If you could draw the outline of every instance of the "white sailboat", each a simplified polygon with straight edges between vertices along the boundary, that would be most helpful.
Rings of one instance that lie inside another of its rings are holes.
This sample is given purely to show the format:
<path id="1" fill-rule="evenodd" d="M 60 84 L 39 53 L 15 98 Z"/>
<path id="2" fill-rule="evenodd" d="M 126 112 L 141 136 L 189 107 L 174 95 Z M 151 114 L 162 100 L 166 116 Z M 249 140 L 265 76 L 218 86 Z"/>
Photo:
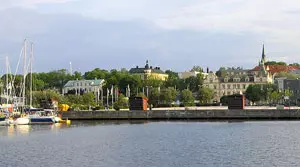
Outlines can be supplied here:
<path id="1" fill-rule="evenodd" d="M 22 102 L 21 102 L 22 104 L 21 109 L 24 110 L 25 104 L 25 91 L 27 71 L 27 41 L 25 38 L 24 43 L 24 45 L 22 50 L 23 52 L 23 75 L 22 92 Z M 28 125 L 30 122 L 30 118 L 27 116 L 23 116 L 21 113 L 21 117 L 16 119 L 13 123 L 13 124 L 18 125 Z M 22 114 L 22 111 L 21 112 Z"/>

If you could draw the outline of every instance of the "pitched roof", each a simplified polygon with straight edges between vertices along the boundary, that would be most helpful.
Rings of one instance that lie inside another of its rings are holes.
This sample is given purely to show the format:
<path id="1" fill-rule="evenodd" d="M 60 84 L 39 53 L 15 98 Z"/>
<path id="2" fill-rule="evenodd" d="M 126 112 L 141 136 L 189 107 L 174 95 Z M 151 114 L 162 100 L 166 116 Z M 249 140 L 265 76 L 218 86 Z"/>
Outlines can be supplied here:
<path id="1" fill-rule="evenodd" d="M 90 86 L 98 86 L 104 83 L 104 79 L 97 79 L 95 80 L 71 80 L 67 82 L 64 86 L 65 87 L 71 87 L 75 86 L 75 83 L 81 82 L 85 82 L 90 84 Z"/>
<path id="2" fill-rule="evenodd" d="M 129 73 L 144 73 L 145 70 L 151 70 L 151 74 L 152 73 L 167 74 L 166 73 L 159 69 L 155 68 L 154 69 L 152 68 L 131 68 L 129 71 Z"/>
<path id="3" fill-rule="evenodd" d="M 271 74 L 282 72 L 287 72 L 291 70 L 293 70 L 300 69 L 300 67 L 295 66 L 291 66 L 277 65 L 269 65 L 264 67 L 269 68 L 269 72 L 271 72 Z M 256 66 L 256 67 L 251 70 L 253 71 L 258 71 L 260 70 L 260 66 Z"/>

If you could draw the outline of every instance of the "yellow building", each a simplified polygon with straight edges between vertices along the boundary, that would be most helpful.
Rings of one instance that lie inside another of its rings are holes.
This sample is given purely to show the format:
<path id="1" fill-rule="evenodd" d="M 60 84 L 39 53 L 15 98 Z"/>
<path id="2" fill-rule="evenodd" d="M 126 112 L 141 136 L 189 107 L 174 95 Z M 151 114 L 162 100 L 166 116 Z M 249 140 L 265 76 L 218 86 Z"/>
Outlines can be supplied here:
<path id="1" fill-rule="evenodd" d="M 168 74 L 167 74 L 163 71 L 159 68 L 161 67 L 155 67 L 149 66 L 148 61 L 147 59 L 145 67 L 141 68 L 137 66 L 135 67 L 137 68 L 133 68 L 128 71 L 132 74 L 136 74 L 140 75 L 142 80 L 145 80 L 151 78 L 165 81 L 166 80 L 168 79 Z"/>

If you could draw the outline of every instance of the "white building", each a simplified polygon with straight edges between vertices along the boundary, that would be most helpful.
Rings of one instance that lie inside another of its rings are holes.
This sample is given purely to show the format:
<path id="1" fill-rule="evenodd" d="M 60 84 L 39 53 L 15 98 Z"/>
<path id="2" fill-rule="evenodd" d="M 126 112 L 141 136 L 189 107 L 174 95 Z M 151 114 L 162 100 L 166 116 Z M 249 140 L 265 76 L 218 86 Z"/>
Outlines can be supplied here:
<path id="1" fill-rule="evenodd" d="M 97 79 L 93 80 L 71 80 L 67 82 L 64 86 L 62 94 L 80 94 L 92 92 L 96 95 L 103 95 L 103 91 L 102 87 L 104 86 L 105 82 L 103 79 Z"/>

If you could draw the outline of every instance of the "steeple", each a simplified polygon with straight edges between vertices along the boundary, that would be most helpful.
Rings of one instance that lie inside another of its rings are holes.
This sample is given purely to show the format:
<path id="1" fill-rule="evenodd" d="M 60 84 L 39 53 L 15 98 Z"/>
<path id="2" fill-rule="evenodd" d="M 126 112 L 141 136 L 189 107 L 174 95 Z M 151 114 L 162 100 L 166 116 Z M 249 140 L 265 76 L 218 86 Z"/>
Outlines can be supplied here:
<path id="1" fill-rule="evenodd" d="M 266 60 L 264 59 L 266 58 L 264 49 L 264 45 L 263 43 L 262 56 L 261 63 L 264 64 Z"/>

